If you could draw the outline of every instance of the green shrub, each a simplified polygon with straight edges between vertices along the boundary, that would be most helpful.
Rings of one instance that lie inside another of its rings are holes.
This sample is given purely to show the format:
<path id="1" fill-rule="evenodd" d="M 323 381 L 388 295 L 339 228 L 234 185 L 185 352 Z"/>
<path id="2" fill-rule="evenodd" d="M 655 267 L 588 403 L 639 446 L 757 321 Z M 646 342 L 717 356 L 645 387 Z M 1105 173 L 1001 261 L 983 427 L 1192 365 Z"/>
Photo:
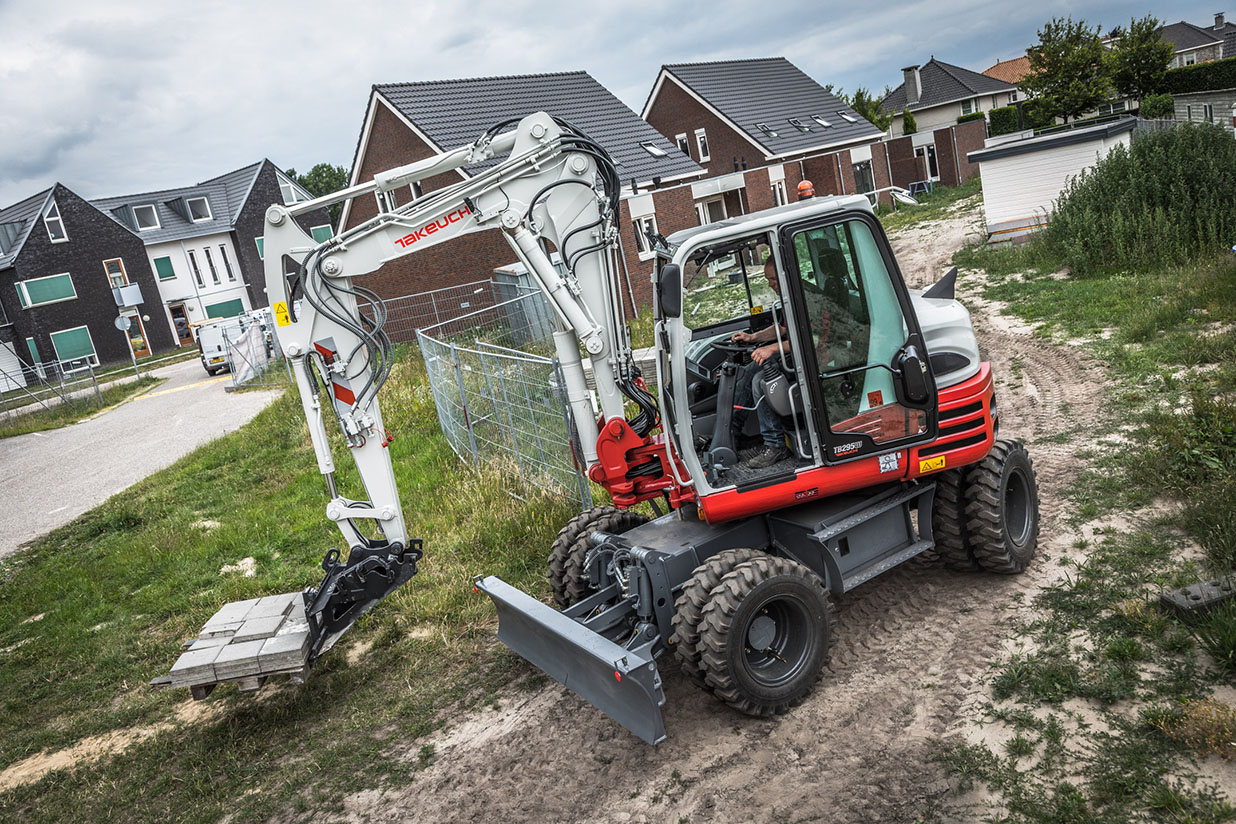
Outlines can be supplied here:
<path id="1" fill-rule="evenodd" d="M 1018 111 L 1013 105 L 993 109 L 988 113 L 989 133 L 993 136 L 1007 134 L 1018 131 Z"/>
<path id="2" fill-rule="evenodd" d="M 981 120 L 985 119 L 985 115 L 982 111 L 977 111 L 957 117 L 957 124 L 960 124 L 976 120 Z"/>
<path id="3" fill-rule="evenodd" d="M 904 110 L 902 113 L 903 117 L 903 135 L 910 135 L 917 132 L 917 123 L 912 113 L 908 110 Z"/>
<path id="4" fill-rule="evenodd" d="M 1149 119 L 1157 119 L 1172 118 L 1174 114 L 1174 100 L 1171 94 L 1148 94 L 1142 99 L 1138 116 Z"/>
<path id="5" fill-rule="evenodd" d="M 1184 124 L 1135 137 L 1128 147 L 1117 146 L 1093 168 L 1072 179 L 1062 192 L 1051 221 L 1042 237 L 1047 248 L 1079 273 L 1113 267 L 1128 268 L 1167 265 L 1231 247 L 1236 237 L 1236 143 L 1222 128 L 1207 124 Z"/>
<path id="6" fill-rule="evenodd" d="M 1227 58 L 1169 70 L 1165 76 L 1161 91 L 1170 94 L 1174 94 L 1232 88 L 1236 86 L 1236 58 Z"/>

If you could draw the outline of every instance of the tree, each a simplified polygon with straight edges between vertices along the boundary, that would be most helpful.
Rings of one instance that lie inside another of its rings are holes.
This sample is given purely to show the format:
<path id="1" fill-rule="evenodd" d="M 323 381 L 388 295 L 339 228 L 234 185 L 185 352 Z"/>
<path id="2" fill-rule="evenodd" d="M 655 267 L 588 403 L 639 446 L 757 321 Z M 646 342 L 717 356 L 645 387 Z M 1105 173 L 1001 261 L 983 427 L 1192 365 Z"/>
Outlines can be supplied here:
<path id="1" fill-rule="evenodd" d="M 301 175 L 291 168 L 287 169 L 288 176 L 316 198 L 333 193 L 347 187 L 349 180 L 349 172 L 344 167 L 325 163 L 319 163 L 313 167 L 306 173 Z M 329 209 L 332 222 L 337 228 L 341 210 L 341 204 L 333 204 Z"/>
<path id="2" fill-rule="evenodd" d="M 892 121 L 894 115 L 883 112 L 879 104 L 892 92 L 890 88 L 886 87 L 883 94 L 880 98 L 876 98 L 865 88 L 859 87 L 852 96 L 845 93 L 843 89 L 834 89 L 831 84 L 824 87 L 852 109 L 882 131 L 887 130 L 889 125 Z"/>
<path id="3" fill-rule="evenodd" d="M 1106 51 L 1100 39 L 1098 26 L 1091 28 L 1082 20 L 1074 21 L 1070 18 L 1054 18 L 1039 31 L 1039 43 L 1027 50 L 1029 72 L 1018 85 L 1029 96 L 1038 98 L 1049 114 L 1069 119 L 1093 110 L 1107 99 L 1111 88 Z"/>
<path id="4" fill-rule="evenodd" d="M 917 133 L 917 124 L 913 114 L 908 109 L 902 111 L 903 121 L 903 135 L 909 135 Z"/>
<path id="5" fill-rule="evenodd" d="M 1160 92 L 1168 66 L 1174 55 L 1173 45 L 1160 39 L 1161 22 L 1152 16 L 1148 15 L 1139 20 L 1131 20 L 1127 29 L 1123 30 L 1109 53 L 1109 66 L 1113 84 L 1120 95 L 1141 101 L 1146 95 Z"/>

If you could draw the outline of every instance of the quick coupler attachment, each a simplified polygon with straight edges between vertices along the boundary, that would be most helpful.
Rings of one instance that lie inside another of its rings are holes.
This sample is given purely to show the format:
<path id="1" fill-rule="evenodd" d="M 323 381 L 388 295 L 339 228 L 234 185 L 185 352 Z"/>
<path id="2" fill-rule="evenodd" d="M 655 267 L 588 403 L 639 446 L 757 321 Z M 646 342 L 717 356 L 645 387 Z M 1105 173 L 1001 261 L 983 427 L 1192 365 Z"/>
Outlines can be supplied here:
<path id="1" fill-rule="evenodd" d="M 417 562 L 423 557 L 421 539 L 411 539 L 407 547 L 394 543 L 379 547 L 352 547 L 346 562 L 340 562 L 338 549 L 329 549 L 321 564 L 325 574 L 318 588 L 307 588 L 303 594 L 311 637 L 308 664 L 325 652 L 372 607 L 417 573 Z"/>
<path id="2" fill-rule="evenodd" d="M 474 586 L 493 600 L 499 616 L 498 640 L 649 744 L 658 744 L 666 738 L 661 709 L 664 703 L 661 677 L 652 656 L 651 645 L 631 650 L 615 643 L 573 619 L 493 576 L 474 579 Z"/>

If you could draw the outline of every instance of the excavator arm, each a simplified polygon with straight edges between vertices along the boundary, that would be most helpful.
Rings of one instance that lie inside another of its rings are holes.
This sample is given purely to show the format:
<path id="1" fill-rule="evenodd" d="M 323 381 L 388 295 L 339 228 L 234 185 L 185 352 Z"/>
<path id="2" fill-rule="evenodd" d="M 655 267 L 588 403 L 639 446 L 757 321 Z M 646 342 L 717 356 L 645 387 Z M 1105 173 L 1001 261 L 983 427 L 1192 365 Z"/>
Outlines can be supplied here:
<path id="1" fill-rule="evenodd" d="M 266 215 L 264 245 L 266 286 L 284 355 L 289 360 L 303 406 L 318 465 L 328 488 L 327 517 L 336 524 L 349 551 L 346 561 L 333 549 L 323 561 L 324 579 L 318 588 L 305 591 L 306 609 L 313 635 L 309 662 L 325 651 L 368 609 L 415 574 L 421 541 L 409 538 L 387 447 L 393 437 L 384 425 L 377 396 L 392 367 L 392 345 L 383 327 L 387 314 L 381 299 L 360 281 L 386 263 L 474 231 L 498 229 L 546 297 L 558 321 L 554 342 L 587 466 L 597 467 L 600 430 L 584 375 L 581 344 L 590 360 L 603 424 L 610 438 L 627 438 L 622 450 L 649 446 L 648 434 L 658 423 L 656 406 L 634 369 L 615 273 L 619 179 L 613 163 L 603 148 L 567 124 L 539 113 L 495 126 L 470 145 L 376 175 L 374 179 L 319 199 L 270 207 Z M 377 216 L 318 244 L 292 218 L 315 209 L 362 195 L 375 195 L 381 207 Z M 395 208 L 389 193 L 444 172 L 484 164 L 503 154 L 505 159 L 477 170 L 466 179 Z M 359 471 L 364 494 L 349 498 L 338 489 L 330 430 L 336 427 Z M 551 246 L 566 264 L 562 273 L 550 261 Z M 639 410 L 629 421 L 624 414 L 629 401 Z"/>

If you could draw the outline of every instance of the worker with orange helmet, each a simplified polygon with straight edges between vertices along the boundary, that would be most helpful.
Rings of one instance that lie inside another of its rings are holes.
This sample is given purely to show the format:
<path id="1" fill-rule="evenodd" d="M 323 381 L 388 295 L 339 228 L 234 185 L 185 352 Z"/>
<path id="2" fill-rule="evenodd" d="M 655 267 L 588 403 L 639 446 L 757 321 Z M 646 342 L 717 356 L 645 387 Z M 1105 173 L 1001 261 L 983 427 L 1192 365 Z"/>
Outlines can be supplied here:
<path id="1" fill-rule="evenodd" d="M 815 194 L 813 185 L 810 180 L 804 179 L 798 184 L 797 188 L 798 200 L 804 200 L 813 198 Z"/>

